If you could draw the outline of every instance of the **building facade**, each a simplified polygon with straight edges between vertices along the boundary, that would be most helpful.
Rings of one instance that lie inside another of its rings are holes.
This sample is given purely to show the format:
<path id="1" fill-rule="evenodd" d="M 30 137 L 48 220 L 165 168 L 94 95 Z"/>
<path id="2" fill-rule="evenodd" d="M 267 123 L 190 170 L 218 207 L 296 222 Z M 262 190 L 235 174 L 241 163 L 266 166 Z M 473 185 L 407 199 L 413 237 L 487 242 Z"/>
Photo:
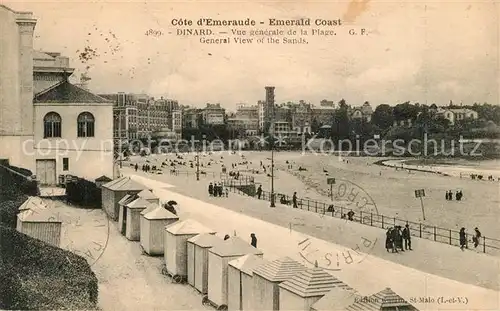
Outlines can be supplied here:
<path id="1" fill-rule="evenodd" d="M 218 104 L 213 104 L 207 103 L 205 108 L 203 108 L 202 113 L 203 120 L 204 124 L 211 125 L 221 125 L 225 124 L 225 108 L 223 108 L 217 103 Z"/>
<path id="2" fill-rule="evenodd" d="M 33 141 L 34 137 L 33 80 L 33 37 L 36 21 L 31 12 L 17 12 L 5 6 L 0 3 L 0 145 L 0 159 L 8 159 L 10 164 L 35 171 L 35 161 L 31 147 L 26 145 L 25 141 Z"/>
<path id="3" fill-rule="evenodd" d="M 34 145 L 36 164 L 36 172 L 37 180 L 43 185 L 53 185 L 57 183 L 60 175 L 73 175 L 90 180 L 94 180 L 102 175 L 112 177 L 114 172 L 113 127 L 113 102 L 107 100 L 71 84 L 67 79 L 35 95 L 33 102 L 35 114 L 35 125 Z"/>
<path id="4" fill-rule="evenodd" d="M 370 122 L 373 114 L 373 110 L 371 106 L 368 102 L 365 102 L 361 107 L 357 107 L 351 108 L 349 110 L 350 118 L 353 119 L 362 120 L 366 122 Z"/>
<path id="5" fill-rule="evenodd" d="M 100 96 L 113 101 L 115 103 L 113 111 L 113 129 L 115 142 L 127 143 L 140 138 L 148 138 L 154 132 L 162 130 L 166 128 L 172 130 L 173 122 L 173 115 L 174 111 L 179 110 L 179 105 L 176 100 L 160 98 L 156 100 L 152 97 L 145 94 L 137 94 L 120 92 L 116 94 L 100 94 Z"/>
<path id="6" fill-rule="evenodd" d="M 449 120 L 450 124 L 453 125 L 457 122 L 459 122 L 463 120 L 473 120 L 478 119 L 478 113 L 475 111 L 470 109 L 464 108 L 443 108 L 439 107 L 437 110 L 436 114 L 437 116 L 441 116 L 448 120 Z"/>

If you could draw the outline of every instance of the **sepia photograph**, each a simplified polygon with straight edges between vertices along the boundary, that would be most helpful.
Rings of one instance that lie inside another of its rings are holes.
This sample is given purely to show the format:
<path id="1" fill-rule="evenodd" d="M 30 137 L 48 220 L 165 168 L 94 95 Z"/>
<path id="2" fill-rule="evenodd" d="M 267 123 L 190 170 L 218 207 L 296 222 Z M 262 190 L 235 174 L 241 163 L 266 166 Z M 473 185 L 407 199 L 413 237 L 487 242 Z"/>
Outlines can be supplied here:
<path id="1" fill-rule="evenodd" d="M 420 1 L 348 0 L 281 1 L 107 0 L 82 1 L 70 0 L 0 0 L 0 310 L 44 310 L 161 311 L 166 310 L 355 311 L 500 310 L 500 3 L 493 1 L 424 0 Z"/>

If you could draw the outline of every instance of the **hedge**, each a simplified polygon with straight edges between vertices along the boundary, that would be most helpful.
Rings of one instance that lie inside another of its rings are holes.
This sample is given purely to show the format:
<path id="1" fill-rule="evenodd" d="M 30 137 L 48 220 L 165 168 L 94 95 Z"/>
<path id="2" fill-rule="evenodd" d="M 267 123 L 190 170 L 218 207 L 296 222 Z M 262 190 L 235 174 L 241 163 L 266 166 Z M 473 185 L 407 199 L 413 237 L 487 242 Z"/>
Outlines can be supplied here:
<path id="1" fill-rule="evenodd" d="M 0 253 L 2 254 L 0 262 L 0 309 L 32 310 L 53 310 L 96 309 L 98 294 L 98 280 L 85 259 L 68 251 L 47 244 L 18 232 L 14 229 L 0 226 Z"/>
<path id="2" fill-rule="evenodd" d="M 84 179 L 78 178 L 70 182 L 66 183 L 66 198 L 68 202 L 78 205 L 82 207 L 93 208 L 101 208 L 102 202 L 101 189 L 94 183 Z"/>

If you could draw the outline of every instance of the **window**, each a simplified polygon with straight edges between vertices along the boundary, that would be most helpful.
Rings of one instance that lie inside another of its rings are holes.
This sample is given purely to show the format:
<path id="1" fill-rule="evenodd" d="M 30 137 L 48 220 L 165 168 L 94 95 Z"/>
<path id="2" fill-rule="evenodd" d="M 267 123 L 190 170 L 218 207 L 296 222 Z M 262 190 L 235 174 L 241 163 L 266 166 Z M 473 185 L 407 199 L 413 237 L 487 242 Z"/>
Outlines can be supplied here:
<path id="1" fill-rule="evenodd" d="M 44 138 L 52 138 L 61 137 L 61 119 L 60 115 L 54 112 L 50 112 L 45 115 L 44 120 Z"/>
<path id="2" fill-rule="evenodd" d="M 77 136 L 80 137 L 94 137 L 94 131 L 95 121 L 94 117 L 91 113 L 87 112 L 83 112 L 78 116 L 77 121 L 78 125 L 77 126 Z"/>
<path id="3" fill-rule="evenodd" d="M 63 171 L 68 171 L 69 169 L 69 158 L 63 158 Z"/>

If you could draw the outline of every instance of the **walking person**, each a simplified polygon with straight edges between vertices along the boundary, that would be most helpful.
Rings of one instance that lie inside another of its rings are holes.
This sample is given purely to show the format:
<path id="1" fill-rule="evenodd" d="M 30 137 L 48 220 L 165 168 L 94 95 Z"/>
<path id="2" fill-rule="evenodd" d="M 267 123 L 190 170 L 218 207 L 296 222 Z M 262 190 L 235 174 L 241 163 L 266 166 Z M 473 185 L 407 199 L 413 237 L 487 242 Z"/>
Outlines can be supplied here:
<path id="1" fill-rule="evenodd" d="M 466 236 L 465 229 L 466 228 L 462 227 L 459 232 L 460 248 L 463 251 L 467 246 L 467 241 Z"/>
<path id="2" fill-rule="evenodd" d="M 393 250 L 392 232 L 392 228 L 388 228 L 387 233 L 386 231 L 386 235 L 385 246 L 388 253 L 390 249 Z"/>
<path id="3" fill-rule="evenodd" d="M 476 249 L 479 244 L 481 236 L 481 232 L 479 231 L 477 227 L 474 229 L 475 233 L 474 237 L 473 238 L 474 246 Z"/>
<path id="4" fill-rule="evenodd" d="M 293 208 L 298 208 L 297 203 L 297 194 L 295 191 L 292 198 L 293 204 Z"/>
<path id="5" fill-rule="evenodd" d="M 212 183 L 210 182 L 209 186 L 208 187 L 209 196 L 213 196 L 214 191 L 214 187 Z"/>
<path id="6" fill-rule="evenodd" d="M 262 191 L 262 185 L 259 185 L 258 189 L 257 190 L 257 196 L 259 200 L 261 199 Z"/>
<path id="7" fill-rule="evenodd" d="M 134 167 L 136 172 L 138 171 L 138 164 L 136 163 Z"/>
<path id="8" fill-rule="evenodd" d="M 391 231 L 392 250 L 393 253 L 398 253 L 398 240 L 397 227 L 394 227 Z"/>
<path id="9" fill-rule="evenodd" d="M 256 248 L 257 248 L 257 239 L 254 233 L 251 233 L 251 245 Z"/>
<path id="10" fill-rule="evenodd" d="M 403 228 L 402 236 L 404 240 L 405 251 L 406 250 L 412 250 L 411 245 L 411 234 L 408 223 L 407 225 L 406 223 L 404 230 Z"/>

